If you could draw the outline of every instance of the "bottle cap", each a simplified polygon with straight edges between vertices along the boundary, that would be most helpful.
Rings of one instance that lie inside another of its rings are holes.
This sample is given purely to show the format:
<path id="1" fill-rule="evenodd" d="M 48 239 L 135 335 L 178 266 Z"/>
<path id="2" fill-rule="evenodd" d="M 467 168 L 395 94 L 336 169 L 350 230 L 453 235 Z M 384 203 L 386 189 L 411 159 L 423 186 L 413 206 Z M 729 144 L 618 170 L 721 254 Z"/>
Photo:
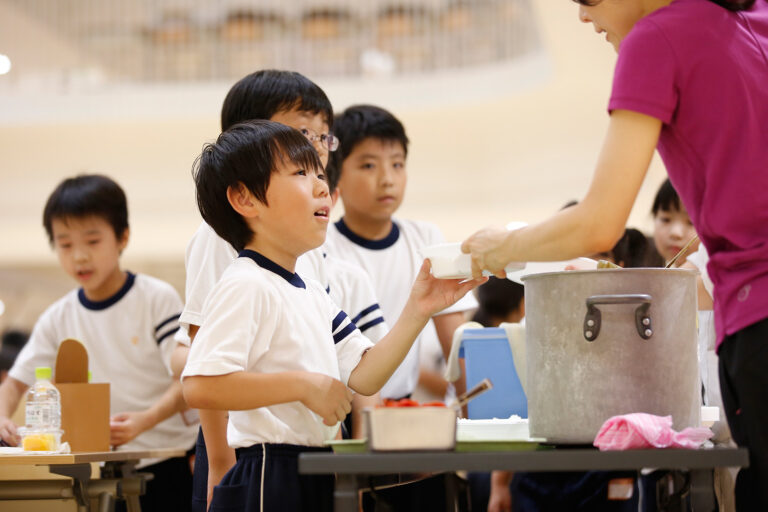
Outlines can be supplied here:
<path id="1" fill-rule="evenodd" d="M 52 369 L 49 367 L 37 367 L 35 370 L 35 376 L 36 380 L 50 380 L 52 375 Z"/>
<path id="2" fill-rule="evenodd" d="M 92 372 L 89 370 L 87 373 L 87 382 L 89 382 L 89 384 L 92 380 Z"/>

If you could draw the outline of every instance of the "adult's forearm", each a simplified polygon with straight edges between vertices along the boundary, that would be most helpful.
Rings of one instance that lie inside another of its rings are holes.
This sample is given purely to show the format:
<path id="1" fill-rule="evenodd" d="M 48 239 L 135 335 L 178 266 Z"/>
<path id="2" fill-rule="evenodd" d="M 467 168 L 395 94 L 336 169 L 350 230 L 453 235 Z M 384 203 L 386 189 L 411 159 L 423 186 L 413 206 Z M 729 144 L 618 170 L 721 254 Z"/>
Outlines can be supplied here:
<path id="1" fill-rule="evenodd" d="M 623 233 L 629 216 L 649 166 L 658 141 L 661 125 L 659 120 L 639 113 L 617 110 L 612 113 L 609 126 L 589 189 L 584 199 L 574 206 L 561 211 L 543 222 L 509 233 L 505 245 L 505 253 L 509 261 L 557 261 L 610 250 Z"/>

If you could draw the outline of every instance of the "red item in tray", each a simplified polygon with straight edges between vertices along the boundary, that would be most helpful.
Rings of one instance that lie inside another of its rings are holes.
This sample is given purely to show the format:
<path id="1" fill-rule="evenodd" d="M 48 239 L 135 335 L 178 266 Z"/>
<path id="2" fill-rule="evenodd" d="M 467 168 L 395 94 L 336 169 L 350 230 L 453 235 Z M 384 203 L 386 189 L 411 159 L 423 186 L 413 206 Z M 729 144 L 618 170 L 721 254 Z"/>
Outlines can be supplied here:
<path id="1" fill-rule="evenodd" d="M 409 398 L 398 399 L 400 400 L 388 399 L 383 399 L 383 407 L 416 407 L 420 406 L 431 407 L 445 407 L 445 403 L 434 401 L 421 404 L 417 401 L 413 400 Z"/>

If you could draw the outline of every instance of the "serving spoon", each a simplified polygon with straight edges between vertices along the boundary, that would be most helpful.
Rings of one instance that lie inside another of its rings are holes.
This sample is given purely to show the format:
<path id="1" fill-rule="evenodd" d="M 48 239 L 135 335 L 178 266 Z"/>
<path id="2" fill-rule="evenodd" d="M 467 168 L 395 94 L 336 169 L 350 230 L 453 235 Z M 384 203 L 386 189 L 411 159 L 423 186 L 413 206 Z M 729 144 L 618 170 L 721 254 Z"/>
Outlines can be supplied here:
<path id="1" fill-rule="evenodd" d="M 698 235 L 696 235 L 668 262 L 664 268 L 668 269 L 684 254 L 685 254 L 689 247 L 699 239 Z"/>

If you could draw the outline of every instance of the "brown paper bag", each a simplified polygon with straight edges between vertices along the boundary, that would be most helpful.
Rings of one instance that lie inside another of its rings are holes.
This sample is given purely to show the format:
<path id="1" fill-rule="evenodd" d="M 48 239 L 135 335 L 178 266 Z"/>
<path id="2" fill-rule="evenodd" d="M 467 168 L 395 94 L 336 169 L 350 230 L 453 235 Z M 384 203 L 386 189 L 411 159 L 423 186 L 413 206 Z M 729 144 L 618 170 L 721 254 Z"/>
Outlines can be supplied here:
<path id="1" fill-rule="evenodd" d="M 61 395 L 61 418 L 63 434 L 62 441 L 68 442 L 73 452 L 86 452 L 109 451 L 110 429 L 109 425 L 110 411 L 110 383 L 87 383 L 88 357 L 84 346 L 78 340 L 68 339 L 62 342 L 57 355 L 55 379 L 55 385 Z"/>

